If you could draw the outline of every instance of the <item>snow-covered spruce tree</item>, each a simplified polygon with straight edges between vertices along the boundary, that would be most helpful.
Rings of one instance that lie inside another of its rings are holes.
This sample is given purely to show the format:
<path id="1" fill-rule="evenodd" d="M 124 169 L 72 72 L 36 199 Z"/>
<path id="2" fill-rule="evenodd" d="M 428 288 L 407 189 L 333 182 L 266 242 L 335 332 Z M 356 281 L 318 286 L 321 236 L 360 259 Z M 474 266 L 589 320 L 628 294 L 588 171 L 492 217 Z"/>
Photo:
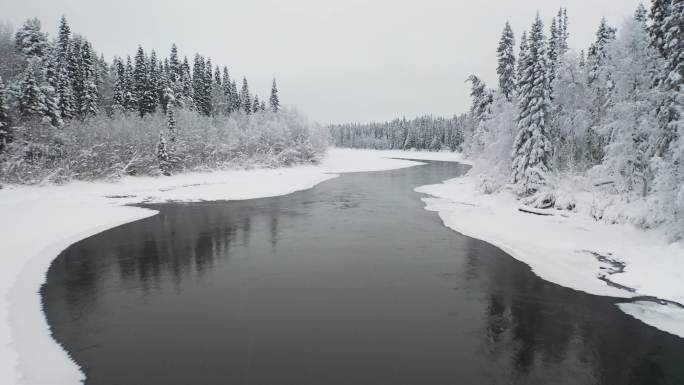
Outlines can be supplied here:
<path id="1" fill-rule="evenodd" d="M 473 155 L 481 152 L 485 144 L 486 136 L 486 126 L 482 123 L 490 117 L 490 110 L 493 99 L 493 93 L 480 78 L 475 75 L 470 75 L 467 81 L 471 82 L 471 94 L 472 102 L 470 111 L 471 123 L 470 134 L 465 143 L 465 150 L 468 155 Z M 422 139 L 419 148 L 423 147 Z"/>
<path id="2" fill-rule="evenodd" d="M 125 68 L 121 58 L 115 57 L 112 64 L 113 71 L 114 77 L 113 100 L 113 104 L 112 109 L 114 113 L 122 113 L 126 111 L 125 90 Z"/>
<path id="3" fill-rule="evenodd" d="M 665 37 L 666 33 L 665 20 L 670 13 L 670 7 L 673 0 L 652 0 L 650 15 L 651 23 L 649 27 L 649 32 L 652 44 L 665 58 L 667 56 L 665 51 L 666 47 Z"/>
<path id="4" fill-rule="evenodd" d="M 58 82 L 58 78 L 56 64 L 56 50 L 51 46 L 47 54 L 47 59 L 44 64 L 44 77 L 41 84 L 41 90 L 45 99 L 45 109 L 44 114 L 50 121 L 53 126 L 58 127 L 62 125 L 63 121 L 61 115 L 59 103 L 59 95 L 57 94 Z"/>
<path id="5" fill-rule="evenodd" d="M 6 89 L 1 77 L 0 79 L 0 153 L 2 153 L 12 138 L 11 125 L 11 119 L 9 113 L 9 108 L 7 104 L 5 95 Z"/>
<path id="6" fill-rule="evenodd" d="M 39 83 L 40 60 L 36 58 L 31 58 L 25 70 L 20 81 L 20 87 L 18 100 L 19 104 L 19 110 L 21 117 L 29 119 L 34 118 L 42 119 L 47 108 L 45 104 L 45 98 Z"/>
<path id="7" fill-rule="evenodd" d="M 660 103 L 661 95 L 652 85 L 653 75 L 661 70 L 662 66 L 657 53 L 650 45 L 650 39 L 646 30 L 645 22 L 634 19 L 625 22 L 615 42 L 610 44 L 607 64 L 614 84 L 612 92 L 612 104 L 606 112 L 606 117 L 601 131 L 608 139 L 604 151 L 603 163 L 591 172 L 612 180 L 615 191 L 628 200 L 646 196 L 650 190 L 653 177 L 650 163 L 656 147 L 655 143 L 657 122 L 655 111 Z"/>
<path id="8" fill-rule="evenodd" d="M 193 105 L 198 112 L 204 114 L 204 109 L 206 105 L 205 94 L 206 89 L 205 80 L 206 76 L 205 61 L 203 57 L 198 54 L 196 54 L 194 58 L 192 81 L 192 89 Z"/>
<path id="9" fill-rule="evenodd" d="M 520 84 L 517 124 L 519 131 L 513 144 L 512 181 L 519 195 L 528 196 L 540 191 L 546 183 L 552 149 L 548 136 L 548 110 L 550 99 L 550 88 L 548 84 L 546 42 L 543 23 L 538 14 L 532 26 L 528 40 L 528 51 L 524 62 L 519 64 L 523 69 L 523 77 Z"/>
<path id="10" fill-rule="evenodd" d="M 674 224 L 674 229 L 671 234 L 676 238 L 684 238 L 684 3 L 680 0 L 674 0 L 670 2 L 656 2 L 662 5 L 662 21 L 654 17 L 652 21 L 652 28 L 660 31 L 659 40 L 654 40 L 654 45 L 658 48 L 665 62 L 665 71 L 659 78 L 659 88 L 666 96 L 664 101 L 658 110 L 659 130 L 656 156 L 654 160 L 656 173 L 651 201 L 654 207 L 661 209 L 662 216 L 661 221 Z"/>
<path id="11" fill-rule="evenodd" d="M 136 112 L 139 114 L 138 101 L 136 97 L 134 74 L 134 69 L 131 57 L 127 55 L 126 62 L 124 71 L 123 84 L 122 82 L 123 88 L 124 104 L 126 111 L 131 112 L 131 113 Z"/>
<path id="12" fill-rule="evenodd" d="M 527 32 L 523 31 L 520 44 L 517 63 L 516 78 L 517 82 L 516 83 L 516 90 L 519 90 L 524 74 L 524 68 L 520 65 L 527 60 L 526 58 L 528 53 L 529 48 L 527 38 Z"/>
<path id="13" fill-rule="evenodd" d="M 635 11 L 634 18 L 637 22 L 643 23 L 645 26 L 648 20 L 648 11 L 644 5 L 643 3 L 640 3 Z"/>
<path id="14" fill-rule="evenodd" d="M 252 110 L 254 113 L 258 113 L 260 110 L 261 104 L 259 100 L 258 95 L 255 94 L 252 105 Z"/>
<path id="15" fill-rule="evenodd" d="M 162 174 L 167 176 L 171 175 L 171 170 L 170 157 L 168 151 L 168 146 L 163 132 L 159 132 L 159 139 L 157 145 L 157 155 L 158 165 L 159 169 Z"/>
<path id="16" fill-rule="evenodd" d="M 242 107 L 240 95 L 238 91 L 237 85 L 235 80 L 233 80 L 230 85 L 231 91 L 231 101 L 232 111 L 236 112 L 240 111 Z"/>
<path id="17" fill-rule="evenodd" d="M 155 91 L 150 80 L 149 60 L 142 47 L 143 46 L 139 46 L 135 58 L 135 66 L 133 72 L 133 87 L 135 100 L 137 101 L 138 112 L 141 117 L 154 112 L 156 108 L 156 104 Z"/>
<path id="18" fill-rule="evenodd" d="M 69 76 L 69 55 L 71 44 L 71 32 L 66 19 L 63 15 L 60 20 L 57 47 L 57 94 L 59 98 L 59 108 L 62 119 L 72 119 L 75 115 L 75 103 L 71 80 Z"/>
<path id="19" fill-rule="evenodd" d="M 243 110 L 245 114 L 249 114 L 253 111 L 251 111 L 252 106 L 251 97 L 249 90 L 248 83 L 246 77 L 243 77 L 243 83 L 240 95 L 240 102 Z"/>
<path id="20" fill-rule="evenodd" d="M 99 98 L 95 75 L 95 64 L 93 60 L 93 52 L 90 44 L 86 41 L 84 41 L 80 51 L 81 53 L 81 65 L 82 97 L 80 107 L 80 115 L 82 119 L 97 115 L 99 111 L 98 102 Z"/>
<path id="21" fill-rule="evenodd" d="M 274 77 L 272 84 L 271 94 L 269 100 L 269 105 L 272 112 L 277 113 L 280 109 L 280 104 L 276 82 L 276 80 Z"/>
<path id="22" fill-rule="evenodd" d="M 213 78 L 213 71 L 212 63 L 210 58 L 208 58 L 205 64 L 205 70 L 203 78 L 203 83 L 204 88 L 203 93 L 203 101 L 202 110 L 203 114 L 207 116 L 211 116 L 213 108 L 212 104 L 213 102 L 212 98 Z"/>
<path id="23" fill-rule="evenodd" d="M 558 42 L 559 44 L 559 30 L 557 18 L 553 17 L 550 29 L 550 34 L 547 45 L 547 52 L 548 58 L 547 62 L 548 68 L 548 74 L 549 82 L 551 83 L 555 75 L 555 71 L 559 55 Z"/>
<path id="24" fill-rule="evenodd" d="M 498 62 L 497 71 L 499 82 L 499 91 L 505 96 L 507 100 L 511 101 L 515 90 L 516 79 L 514 47 L 515 45 L 515 38 L 509 22 L 506 22 L 497 50 L 497 56 Z"/>
<path id="25" fill-rule="evenodd" d="M 230 115 L 234 111 L 232 102 L 233 98 L 232 91 L 232 86 L 231 88 L 232 82 L 228 70 L 226 66 L 223 67 L 222 75 L 221 88 L 223 95 L 222 97 L 224 102 L 223 111 L 224 115 Z"/>
<path id="26" fill-rule="evenodd" d="M 47 35 L 41 31 L 41 23 L 37 18 L 33 18 L 27 20 L 15 34 L 15 48 L 27 58 L 41 58 L 45 57 L 48 48 Z"/>
<path id="27" fill-rule="evenodd" d="M 558 13 L 557 18 L 559 24 L 558 27 L 558 34 L 556 46 L 559 59 L 567 53 L 569 49 L 568 42 L 569 37 L 568 20 L 567 9 L 561 8 Z"/>
<path id="28" fill-rule="evenodd" d="M 592 165 L 596 165 L 603 159 L 603 148 L 607 140 L 606 136 L 601 135 L 600 129 L 604 124 L 604 119 L 606 115 L 606 111 L 610 108 L 612 88 L 613 84 L 609 68 L 606 64 L 608 59 L 608 45 L 615 40 L 616 33 L 616 29 L 607 25 L 606 19 L 602 18 L 596 34 L 596 41 L 590 46 L 587 58 L 587 71 L 589 88 L 591 92 L 592 108 L 592 124 L 585 137 L 587 144 L 589 159 Z"/>

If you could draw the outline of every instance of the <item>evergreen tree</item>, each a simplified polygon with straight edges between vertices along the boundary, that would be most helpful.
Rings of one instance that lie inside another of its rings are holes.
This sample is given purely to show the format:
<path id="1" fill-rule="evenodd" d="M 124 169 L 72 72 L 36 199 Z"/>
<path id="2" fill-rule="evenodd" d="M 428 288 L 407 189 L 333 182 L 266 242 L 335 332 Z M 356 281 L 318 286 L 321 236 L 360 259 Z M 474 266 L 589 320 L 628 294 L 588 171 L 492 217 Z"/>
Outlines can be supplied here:
<path id="1" fill-rule="evenodd" d="M 277 113 L 280 109 L 280 104 L 276 82 L 276 80 L 274 77 L 272 84 L 271 94 L 269 100 L 270 107 L 273 112 Z"/>
<path id="2" fill-rule="evenodd" d="M 31 59 L 24 72 L 20 83 L 19 106 L 19 111 L 22 117 L 29 118 L 43 118 L 46 109 L 44 96 L 40 87 L 37 77 L 38 72 L 40 71 L 39 60 L 35 59 Z"/>
<path id="3" fill-rule="evenodd" d="M 556 64 L 558 60 L 559 55 L 558 51 L 559 35 L 559 29 L 556 17 L 553 17 L 550 29 L 550 36 L 548 40 L 547 48 L 548 60 L 549 81 L 553 81 L 555 70 Z"/>
<path id="4" fill-rule="evenodd" d="M 80 109 L 80 114 L 82 118 L 97 115 L 99 111 L 98 103 L 99 97 L 95 75 L 96 71 L 92 48 L 88 42 L 84 41 L 81 50 L 81 76 L 83 84 L 83 91 Z"/>
<path id="5" fill-rule="evenodd" d="M 232 102 L 231 100 L 232 107 L 232 111 L 239 111 L 242 109 L 242 105 L 240 95 L 238 92 L 238 88 L 234 79 L 231 83 L 231 90 Z"/>
<path id="6" fill-rule="evenodd" d="M 193 99 L 195 107 L 199 113 L 206 114 L 206 110 L 205 109 L 207 104 L 205 98 L 206 87 L 205 83 L 206 75 L 205 63 L 204 58 L 197 54 L 195 55 L 192 79 L 193 91 Z"/>
<path id="7" fill-rule="evenodd" d="M 42 58 L 46 55 L 48 47 L 47 39 L 47 35 L 41 31 L 41 22 L 36 18 L 28 19 L 16 33 L 15 36 L 15 46 L 18 51 L 28 58 L 39 57 L 37 58 Z"/>
<path id="8" fill-rule="evenodd" d="M 524 62 L 518 63 L 522 68 L 523 76 L 519 93 L 520 98 L 518 112 L 517 124 L 519 131 L 513 146 L 512 181 L 516 186 L 519 194 L 528 195 L 538 192 L 546 182 L 550 160 L 552 147 L 548 137 L 548 108 L 550 100 L 550 88 L 548 82 L 546 45 L 543 24 L 538 14 L 531 29 L 528 43 L 529 47 Z"/>
<path id="9" fill-rule="evenodd" d="M 253 101 L 252 107 L 252 111 L 255 113 L 259 112 L 261 105 L 260 101 L 259 100 L 258 95 L 255 94 Z"/>
<path id="10" fill-rule="evenodd" d="M 672 0 L 652 0 L 651 13 L 650 11 L 651 25 L 649 31 L 651 38 L 652 45 L 665 57 L 667 56 L 665 37 L 667 30 L 665 26 L 665 19 L 669 16 Z"/>
<path id="11" fill-rule="evenodd" d="M 240 95 L 240 102 L 243 110 L 246 114 L 250 114 L 252 112 L 251 110 L 252 106 L 251 97 L 249 91 L 248 83 L 246 77 L 243 77 L 243 82 L 242 89 Z"/>
<path id="12" fill-rule="evenodd" d="M 265 101 L 261 101 L 260 107 L 261 111 L 266 111 L 266 105 Z"/>
<path id="13" fill-rule="evenodd" d="M 126 63 L 122 85 L 123 90 L 124 104 L 126 111 L 131 112 L 139 112 L 138 101 L 136 97 L 135 83 L 134 76 L 135 71 L 133 66 L 131 57 L 127 55 Z"/>
<path id="14" fill-rule="evenodd" d="M 142 46 L 139 46 L 135 57 L 135 65 L 133 75 L 133 87 L 135 98 L 137 102 L 138 111 L 141 117 L 147 114 L 155 112 L 156 106 L 156 93 L 152 84 L 148 58 L 143 49 Z"/>
<path id="15" fill-rule="evenodd" d="M 559 27 L 558 40 L 556 44 L 557 49 L 559 57 L 560 57 L 566 54 L 569 48 L 568 43 L 569 35 L 568 24 L 568 20 L 567 9 L 561 8 L 558 14 L 557 19 L 559 22 Z"/>
<path id="16" fill-rule="evenodd" d="M 115 76 L 114 82 L 113 97 L 113 111 L 120 113 L 126 111 L 126 105 L 125 90 L 126 86 L 125 73 L 125 68 L 123 62 L 121 58 L 115 57 L 112 64 L 114 76 Z"/>
<path id="17" fill-rule="evenodd" d="M 71 42 L 70 28 L 64 16 L 62 16 L 60 21 L 57 45 L 57 56 L 56 60 L 57 70 L 57 82 L 56 87 L 59 103 L 59 108 L 62 119 L 70 119 L 74 117 L 75 111 L 75 102 L 69 70 L 69 62 Z"/>
<path id="18" fill-rule="evenodd" d="M 157 157 L 159 165 L 159 169 L 162 174 L 167 176 L 171 175 L 171 169 L 170 158 L 167 143 L 163 132 L 160 132 L 157 147 Z"/>
<path id="19" fill-rule="evenodd" d="M 637 8 L 634 15 L 634 18 L 636 21 L 645 25 L 648 19 L 648 11 L 643 4 L 644 3 L 640 3 Z"/>
<path id="20" fill-rule="evenodd" d="M 70 48 L 71 36 L 71 31 L 66 19 L 64 15 L 63 15 L 60 20 L 58 36 L 58 41 L 59 59 L 62 63 L 66 62 L 68 56 L 68 52 Z"/>
<path id="21" fill-rule="evenodd" d="M 470 75 L 467 81 L 471 82 L 471 93 L 470 95 L 472 99 L 471 112 L 475 121 L 481 121 L 485 120 L 489 112 L 489 109 L 493 100 L 493 96 L 490 90 L 488 90 L 485 83 L 478 77 L 474 75 Z"/>
<path id="22" fill-rule="evenodd" d="M 212 63 L 210 58 L 208 58 L 205 64 L 205 70 L 203 78 L 203 101 L 202 112 L 207 116 L 212 116 L 213 106 L 212 94 L 213 84 L 213 68 Z"/>
<path id="23" fill-rule="evenodd" d="M 177 102 L 182 106 L 191 110 L 195 110 L 194 99 L 194 85 L 192 76 L 191 76 L 189 63 L 187 57 L 184 57 L 184 60 L 182 64 L 181 78 L 182 88 L 180 101 L 178 97 L 176 98 Z"/>
<path id="24" fill-rule="evenodd" d="M 513 32 L 508 21 L 506 23 L 497 50 L 498 65 L 497 70 L 499 81 L 499 88 L 502 94 L 505 96 L 507 100 L 511 101 L 515 90 L 516 79 L 515 66 L 515 59 L 514 50 L 515 40 Z"/>
<path id="25" fill-rule="evenodd" d="M 232 83 L 229 75 L 228 68 L 224 66 L 223 68 L 223 72 L 221 86 L 223 94 L 224 106 L 224 114 L 228 115 L 233 112 L 233 105 L 232 98 L 233 100 L 232 90 L 232 86 L 231 88 Z"/>
<path id="26" fill-rule="evenodd" d="M 517 67 L 516 78 L 517 80 L 516 87 L 518 91 L 521 86 L 520 83 L 522 82 L 524 75 L 524 67 L 520 64 L 525 63 L 528 52 L 527 32 L 523 31 L 521 38 L 517 63 Z"/>
<path id="27" fill-rule="evenodd" d="M 9 113 L 9 108 L 6 101 L 6 90 L 1 77 L 0 80 L 0 153 L 2 153 L 12 138 L 11 125 L 11 119 Z"/>

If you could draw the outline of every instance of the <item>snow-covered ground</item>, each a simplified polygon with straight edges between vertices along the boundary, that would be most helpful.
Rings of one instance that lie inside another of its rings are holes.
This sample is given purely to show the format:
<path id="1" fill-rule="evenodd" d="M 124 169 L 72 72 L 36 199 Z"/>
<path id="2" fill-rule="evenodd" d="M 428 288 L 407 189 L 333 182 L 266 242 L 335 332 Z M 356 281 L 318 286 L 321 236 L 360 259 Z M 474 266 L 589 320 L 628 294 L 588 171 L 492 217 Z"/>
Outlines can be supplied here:
<path id="1" fill-rule="evenodd" d="M 662 330 L 684 337 L 684 308 L 673 304 L 663 305 L 652 302 L 655 298 L 684 304 L 684 243 L 668 243 L 666 237 L 656 232 L 640 230 L 628 225 L 612 225 L 595 221 L 587 215 L 554 211 L 536 211 L 550 216 L 536 215 L 519 211 L 520 205 L 511 192 L 506 190 L 498 194 L 482 195 L 477 188 L 478 180 L 467 175 L 440 184 L 419 187 L 415 190 L 433 196 L 425 199 L 426 209 L 438 212 L 445 225 L 465 235 L 491 243 L 517 259 L 529 265 L 533 271 L 543 279 L 571 288 L 598 295 L 629 298 L 651 296 L 650 301 L 639 301 L 618 305 L 624 312 Z"/>
<path id="2" fill-rule="evenodd" d="M 123 205 L 144 202 L 219 200 L 238 200 L 281 195 L 310 188 L 323 181 L 336 177 L 337 173 L 387 170 L 413 166 L 421 163 L 389 158 L 403 158 L 459 161 L 459 154 L 331 149 L 321 165 L 280 169 L 262 169 L 183 174 L 170 177 L 129 177 L 113 183 L 103 182 L 74 182 L 64 186 L 6 186 L 0 193 L 0 384 L 7 385 L 79 384 L 85 376 L 52 338 L 41 305 L 39 290 L 51 261 L 63 250 L 74 242 L 110 228 L 156 214 L 155 211 Z"/>

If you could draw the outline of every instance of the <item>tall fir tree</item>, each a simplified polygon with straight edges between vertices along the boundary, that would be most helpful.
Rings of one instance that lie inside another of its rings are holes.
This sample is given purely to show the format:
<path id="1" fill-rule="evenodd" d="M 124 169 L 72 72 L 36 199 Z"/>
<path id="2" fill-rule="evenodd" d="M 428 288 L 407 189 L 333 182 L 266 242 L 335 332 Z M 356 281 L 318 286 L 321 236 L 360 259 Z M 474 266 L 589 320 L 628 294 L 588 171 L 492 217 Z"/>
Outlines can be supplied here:
<path id="1" fill-rule="evenodd" d="M 18 99 L 19 105 L 19 111 L 22 117 L 27 118 L 37 118 L 42 119 L 44 116 L 44 112 L 46 109 L 44 97 L 39 82 L 38 75 L 41 70 L 39 60 L 35 58 L 29 60 L 29 62 L 22 76 L 20 83 L 19 95 Z"/>
<path id="2" fill-rule="evenodd" d="M 524 62 L 518 63 L 522 68 L 523 76 L 519 93 L 519 102 L 517 124 L 519 131 L 513 144 L 512 183 L 516 185 L 518 193 L 522 195 L 530 195 L 540 191 L 546 183 L 548 175 L 552 148 L 548 135 L 548 111 L 550 100 L 550 88 L 548 82 L 548 75 L 546 45 L 543 23 L 538 14 L 530 32 L 528 43 L 529 47 Z"/>
<path id="3" fill-rule="evenodd" d="M 194 105 L 198 112 L 205 115 L 205 108 L 206 104 L 205 95 L 206 87 L 205 83 L 206 75 L 205 62 L 203 57 L 198 54 L 195 54 L 192 79 L 193 95 L 193 99 Z"/>
<path id="4" fill-rule="evenodd" d="M 224 106 L 224 112 L 227 116 L 233 112 L 233 108 L 232 97 L 233 99 L 231 84 L 232 84 L 230 76 L 228 70 L 228 68 L 224 66 L 223 69 L 221 86 L 223 94 Z"/>
<path id="5" fill-rule="evenodd" d="M 250 114 L 252 111 L 252 105 L 251 96 L 249 92 L 249 90 L 248 83 L 246 77 L 243 77 L 243 83 L 240 95 L 240 100 L 242 108 L 245 114 Z"/>
<path id="6" fill-rule="evenodd" d="M 499 89 L 509 102 L 511 101 L 515 92 L 516 77 L 515 66 L 515 61 L 516 61 L 514 52 L 515 40 L 514 35 L 509 22 L 506 22 L 497 50 L 497 56 L 498 62 L 497 71 L 499 82 Z"/>
<path id="7" fill-rule="evenodd" d="M 280 108 L 280 102 L 278 93 L 278 89 L 276 84 L 276 80 L 274 77 L 272 84 L 271 94 L 269 99 L 269 103 L 271 111 L 275 113 L 279 112 Z"/>
<path id="8" fill-rule="evenodd" d="M 523 31 L 520 44 L 517 63 L 516 78 L 517 82 L 516 85 L 516 89 L 519 90 L 524 76 L 524 69 L 522 63 L 526 62 L 526 58 L 528 53 L 529 46 L 528 45 L 527 32 Z"/>
<path id="9" fill-rule="evenodd" d="M 81 76 L 83 84 L 83 91 L 80 109 L 80 117 L 85 118 L 92 116 L 97 115 L 99 111 L 99 96 L 96 81 L 96 65 L 92 49 L 88 41 L 84 41 L 81 50 Z"/>
<path id="10" fill-rule="evenodd" d="M 136 97 L 135 82 L 135 72 L 131 57 L 127 55 L 126 61 L 123 80 L 122 84 L 124 100 L 124 104 L 126 111 L 131 112 L 139 112 L 138 101 Z"/>
<path id="11" fill-rule="evenodd" d="M 48 48 L 47 35 L 41 31 L 41 22 L 36 17 L 28 20 L 18 30 L 15 35 L 15 48 L 27 58 L 44 58 Z"/>
<path id="12" fill-rule="evenodd" d="M 6 89 L 4 84 L 2 78 L 0 78 L 0 154 L 4 151 L 9 143 L 12 139 L 11 125 L 12 125 L 11 119 L 9 113 L 9 109 L 8 105 L 6 101 Z"/>

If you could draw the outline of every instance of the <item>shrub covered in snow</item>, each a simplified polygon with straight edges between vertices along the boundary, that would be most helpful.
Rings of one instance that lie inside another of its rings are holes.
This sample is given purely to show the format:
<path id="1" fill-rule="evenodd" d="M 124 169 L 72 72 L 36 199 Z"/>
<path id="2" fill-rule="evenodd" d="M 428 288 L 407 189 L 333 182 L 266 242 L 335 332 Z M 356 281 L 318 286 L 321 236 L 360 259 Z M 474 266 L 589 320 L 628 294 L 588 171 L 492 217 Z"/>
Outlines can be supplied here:
<path id="1" fill-rule="evenodd" d="M 8 183 L 62 182 L 74 179 L 85 180 L 120 177 L 126 175 L 155 175 L 189 170 L 198 171 L 257 165 L 269 167 L 316 162 L 327 147 L 327 132 L 295 111 L 285 110 L 276 113 L 265 111 L 248 115 L 237 113 L 226 116 L 207 117 L 188 110 L 178 110 L 176 114 L 174 132 L 169 131 L 167 117 L 164 113 L 150 114 L 141 119 L 137 114 L 120 114 L 112 118 L 97 116 L 82 121 L 74 120 L 59 128 L 35 120 L 15 128 L 15 139 L 0 156 L 0 181 Z M 160 132 L 164 138 L 162 154 L 160 158 Z"/>

